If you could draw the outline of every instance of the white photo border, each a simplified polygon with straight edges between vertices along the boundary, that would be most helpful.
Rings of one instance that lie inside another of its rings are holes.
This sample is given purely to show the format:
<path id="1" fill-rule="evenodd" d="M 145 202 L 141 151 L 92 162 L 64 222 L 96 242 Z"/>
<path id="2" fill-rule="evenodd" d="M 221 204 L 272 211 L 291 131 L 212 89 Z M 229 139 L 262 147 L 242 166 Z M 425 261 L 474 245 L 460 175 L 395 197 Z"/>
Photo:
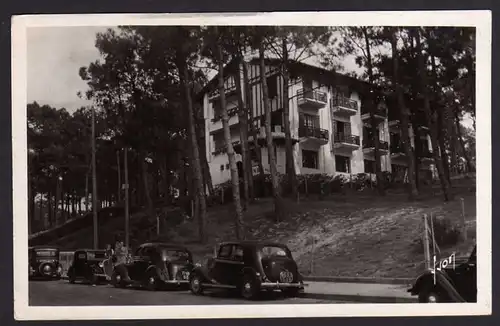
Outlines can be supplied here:
<path id="1" fill-rule="evenodd" d="M 491 11 L 487 10 L 471 11 L 414 11 L 307 12 L 168 14 L 90 14 L 13 16 L 12 21 L 12 146 L 13 186 L 13 241 L 14 277 L 14 315 L 16 320 L 66 320 L 173 319 L 222 318 L 334 317 L 469 315 L 489 315 L 492 311 L 491 219 L 492 215 L 491 160 L 491 58 L 492 26 Z M 27 94 L 27 28 L 39 27 L 143 25 L 301 25 L 331 26 L 340 26 L 467 26 L 476 28 L 476 109 L 477 124 L 476 141 L 477 182 L 476 205 L 478 275 L 477 280 L 477 303 L 458 303 L 427 305 L 423 304 L 335 304 L 265 305 L 205 305 L 187 306 L 97 306 L 47 307 L 29 306 L 28 278 L 27 189 L 27 131 L 26 116 Z"/>

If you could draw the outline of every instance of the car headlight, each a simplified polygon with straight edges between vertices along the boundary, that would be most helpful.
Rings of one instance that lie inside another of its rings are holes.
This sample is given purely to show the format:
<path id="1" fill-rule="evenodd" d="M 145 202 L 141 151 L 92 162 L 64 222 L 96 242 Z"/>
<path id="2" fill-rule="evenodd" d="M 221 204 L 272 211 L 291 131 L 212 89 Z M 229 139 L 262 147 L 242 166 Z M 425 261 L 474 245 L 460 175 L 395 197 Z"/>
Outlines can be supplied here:
<path id="1" fill-rule="evenodd" d="M 102 262 L 101 262 L 97 265 L 102 268 L 104 267 L 104 263 Z"/>

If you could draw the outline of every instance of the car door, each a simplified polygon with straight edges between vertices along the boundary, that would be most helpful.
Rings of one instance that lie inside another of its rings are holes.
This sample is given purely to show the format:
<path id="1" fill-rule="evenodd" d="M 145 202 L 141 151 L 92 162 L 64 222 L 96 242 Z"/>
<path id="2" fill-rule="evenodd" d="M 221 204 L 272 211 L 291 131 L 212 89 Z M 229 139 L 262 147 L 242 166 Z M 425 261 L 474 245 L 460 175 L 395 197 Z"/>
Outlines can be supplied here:
<path id="1" fill-rule="evenodd" d="M 138 270 L 141 264 L 141 263 L 143 252 L 146 248 L 142 247 L 139 247 L 134 254 L 130 262 L 126 264 L 126 267 L 128 271 L 129 275 L 129 277 L 133 280 L 137 280 L 139 276 L 138 275 L 139 271 Z"/>
<path id="2" fill-rule="evenodd" d="M 231 258 L 233 245 L 231 244 L 221 245 L 217 256 L 214 260 L 213 266 L 209 269 L 209 273 L 210 277 L 214 279 L 219 283 L 226 285 L 229 285 L 230 281 L 228 279 L 230 275 L 230 269 L 227 268 L 231 266 L 228 262 L 230 262 Z"/>
<path id="3" fill-rule="evenodd" d="M 470 302 L 477 302 L 477 272 L 476 261 L 477 263 L 476 256 L 476 249 L 475 247 L 465 267 L 464 274 L 464 281 L 463 288 L 465 299 Z"/>
<path id="4" fill-rule="evenodd" d="M 241 278 L 242 274 L 242 270 L 244 266 L 244 248 L 239 245 L 234 245 L 232 249 L 231 258 L 226 262 L 227 266 L 226 268 L 228 273 L 227 277 L 228 279 L 229 285 L 238 286 L 242 282 Z"/>
<path id="5" fill-rule="evenodd" d="M 74 261 L 74 271 L 76 276 L 86 276 L 87 271 L 86 269 L 87 253 L 85 252 L 78 252 L 75 254 Z"/>

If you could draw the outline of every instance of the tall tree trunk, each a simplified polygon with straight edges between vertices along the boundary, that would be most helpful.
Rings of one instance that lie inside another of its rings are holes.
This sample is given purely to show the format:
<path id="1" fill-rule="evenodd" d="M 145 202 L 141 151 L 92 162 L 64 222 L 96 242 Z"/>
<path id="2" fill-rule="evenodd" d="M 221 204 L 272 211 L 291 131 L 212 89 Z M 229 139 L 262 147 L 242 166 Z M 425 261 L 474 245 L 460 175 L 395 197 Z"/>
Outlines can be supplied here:
<path id="1" fill-rule="evenodd" d="M 255 127 L 254 122 L 255 119 L 254 114 L 252 100 L 252 88 L 250 84 L 248 73 L 249 73 L 248 68 L 247 62 L 242 59 L 245 93 L 245 97 L 246 107 L 249 111 L 249 116 L 250 122 L 249 124 L 250 136 L 252 136 L 254 145 L 253 148 L 257 161 L 260 177 L 263 181 L 265 177 L 265 172 L 263 166 L 262 159 L 262 155 L 260 145 L 258 141 L 258 131 Z M 251 171 L 252 175 L 253 180 L 253 174 Z"/>
<path id="2" fill-rule="evenodd" d="M 117 180 L 118 178 L 117 199 L 119 203 L 121 200 L 121 172 L 120 155 L 120 151 L 116 151 L 117 167 Z"/>
<path id="3" fill-rule="evenodd" d="M 299 200 L 298 183 L 295 168 L 295 162 L 293 152 L 293 148 L 291 131 L 290 120 L 289 86 L 290 74 L 288 64 L 288 51 L 286 37 L 283 37 L 282 42 L 283 63 L 282 65 L 283 87 L 283 113 L 285 140 L 286 164 L 286 171 L 291 192 L 292 197 L 297 203 Z"/>
<path id="4" fill-rule="evenodd" d="M 475 172 L 475 168 L 471 161 L 469 156 L 467 153 L 462 135 L 460 126 L 460 122 L 458 114 L 458 112 L 455 112 L 455 121 L 457 132 L 457 137 L 459 141 L 461 147 L 462 153 L 463 156 L 466 161 L 467 168 L 468 172 Z"/>
<path id="5" fill-rule="evenodd" d="M 241 80 L 241 74 L 240 67 L 241 57 L 239 57 L 237 68 L 234 76 L 237 93 L 238 108 L 239 128 L 240 141 L 243 172 L 242 170 L 243 190 L 243 210 L 247 210 L 250 199 L 250 185 L 251 179 L 246 171 L 251 170 L 251 166 L 248 166 L 248 154 L 249 156 L 248 147 L 248 117 L 244 103 L 243 98 Z"/>
<path id="6" fill-rule="evenodd" d="M 259 46 L 260 75 L 263 92 L 263 98 L 266 121 L 265 127 L 268 153 L 269 157 L 273 197 L 274 197 L 275 211 L 276 222 L 282 221 L 284 217 L 284 209 L 280 191 L 279 178 L 276 166 L 276 158 L 274 152 L 274 146 L 272 137 L 271 122 L 271 111 L 266 77 L 265 73 L 264 42 L 261 42 Z"/>
<path id="7" fill-rule="evenodd" d="M 177 53 L 177 65 L 179 72 L 180 82 L 184 89 L 184 94 L 188 112 L 189 137 L 191 141 L 193 173 L 193 178 L 196 185 L 195 194 L 198 198 L 199 202 L 199 212 L 198 216 L 199 226 L 199 238 L 202 243 L 206 243 L 208 241 L 206 231 L 207 226 L 206 215 L 206 199 L 203 181 L 199 147 L 195 127 L 196 127 L 195 120 L 194 111 L 189 83 L 189 75 L 184 53 Z"/>
<path id="8" fill-rule="evenodd" d="M 52 198 L 52 194 L 49 190 L 48 192 L 47 199 L 47 207 L 48 209 L 47 216 L 44 220 L 44 229 L 48 229 L 50 227 L 53 216 Z"/>
<path id="9" fill-rule="evenodd" d="M 212 179 L 210 172 L 210 169 L 207 158 L 207 150 L 205 140 L 205 119 L 203 115 L 203 109 L 200 107 L 195 107 L 196 124 L 197 126 L 196 130 L 197 134 L 200 153 L 203 180 L 206 187 L 210 196 L 214 196 L 214 189 Z"/>
<path id="10" fill-rule="evenodd" d="M 375 113 L 377 109 L 377 102 L 375 101 L 374 90 L 370 88 L 368 102 L 369 104 L 371 131 L 374 142 L 375 154 L 375 169 L 377 184 L 377 188 L 380 195 L 385 195 L 385 188 L 384 181 L 382 176 L 381 167 L 380 142 L 380 136 L 379 131 L 376 124 L 375 117 Z M 370 85 L 374 85 L 374 80 L 372 64 L 371 49 L 371 45 L 370 47 L 368 32 L 366 27 L 362 27 L 365 42 L 367 58 L 367 68 Z"/>
<path id="11" fill-rule="evenodd" d="M 227 111 L 225 93 L 223 69 L 224 69 L 222 47 L 219 43 L 217 46 L 218 76 L 218 87 L 219 91 L 222 120 L 224 135 L 226 146 L 226 152 L 228 157 L 230 169 L 232 187 L 233 199 L 236 211 L 235 218 L 235 224 L 236 238 L 240 239 L 242 235 L 243 215 L 241 203 L 239 180 L 235 156 L 229 124 L 229 116 Z M 239 96 L 240 100 L 241 96 Z"/>
<path id="12" fill-rule="evenodd" d="M 424 110 L 427 122 L 430 129 L 431 139 L 432 144 L 434 161 L 440 180 L 445 202 L 452 199 L 452 195 L 450 190 L 450 186 L 445 174 L 439 151 L 438 132 L 435 118 L 431 111 L 430 105 L 430 101 L 427 78 L 427 71 L 424 58 L 421 51 L 421 46 L 420 31 L 418 27 L 413 29 L 416 40 L 416 50 L 418 62 L 418 70 L 420 75 L 422 92 L 424 101 Z"/>
<path id="13" fill-rule="evenodd" d="M 409 186 L 409 199 L 414 200 L 418 195 L 418 191 L 416 179 L 415 166 L 416 168 L 414 153 L 412 149 L 409 133 L 409 111 L 404 102 L 403 93 L 399 80 L 399 61 L 397 49 L 397 28 L 391 28 L 391 43 L 393 63 L 393 79 L 399 110 L 401 121 L 401 127 L 402 141 L 407 159 Z"/>
<path id="14" fill-rule="evenodd" d="M 444 130 L 445 126 L 443 120 L 442 107 L 436 107 L 437 111 L 437 117 L 438 121 L 437 122 L 438 138 L 443 167 L 445 176 L 449 183 L 451 183 L 449 164 L 449 161 L 447 151 L 446 141 L 447 135 L 446 130 Z"/>
<path id="15" fill-rule="evenodd" d="M 148 166 L 146 160 L 146 156 L 145 152 L 141 152 L 140 157 L 139 155 L 141 171 L 144 193 L 145 196 L 148 213 L 152 216 L 154 215 L 154 207 L 151 195 L 150 188 L 150 182 L 149 177 Z"/>

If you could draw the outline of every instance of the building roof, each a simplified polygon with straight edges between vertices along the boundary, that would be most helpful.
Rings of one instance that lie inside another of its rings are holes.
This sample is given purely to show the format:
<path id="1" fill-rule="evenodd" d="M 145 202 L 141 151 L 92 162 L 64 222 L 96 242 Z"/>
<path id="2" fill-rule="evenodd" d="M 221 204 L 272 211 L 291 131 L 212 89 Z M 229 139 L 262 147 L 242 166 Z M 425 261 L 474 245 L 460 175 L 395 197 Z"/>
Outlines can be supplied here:
<path id="1" fill-rule="evenodd" d="M 342 74 L 335 71 L 329 70 L 301 62 L 290 60 L 289 65 L 292 71 L 314 74 L 321 83 L 329 85 L 338 84 L 349 86 L 354 88 L 360 92 L 368 91 L 368 89 L 380 88 L 377 86 L 345 74 Z M 219 74 L 217 73 L 196 95 L 196 99 L 200 101 L 205 93 L 215 90 L 218 86 L 218 78 Z M 223 72 L 225 76 L 228 72 L 236 68 L 238 60 L 234 59 L 225 66 Z M 265 61 L 267 65 L 277 66 L 281 64 L 281 60 L 273 58 L 266 58 Z M 258 58 L 253 58 L 247 61 L 252 65 L 260 63 Z"/>

